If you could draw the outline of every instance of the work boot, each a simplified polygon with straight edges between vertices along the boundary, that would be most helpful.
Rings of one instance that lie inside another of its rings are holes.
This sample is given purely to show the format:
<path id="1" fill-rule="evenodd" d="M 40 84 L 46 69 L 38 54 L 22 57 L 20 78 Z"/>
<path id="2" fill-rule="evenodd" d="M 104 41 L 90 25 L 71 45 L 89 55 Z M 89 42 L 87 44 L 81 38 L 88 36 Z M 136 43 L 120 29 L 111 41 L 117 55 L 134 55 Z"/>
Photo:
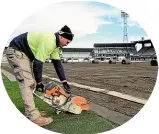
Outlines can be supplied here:
<path id="1" fill-rule="evenodd" d="M 46 112 L 44 111 L 40 111 L 41 116 L 46 116 Z"/>
<path id="2" fill-rule="evenodd" d="M 38 119 L 31 121 L 40 126 L 42 126 L 47 125 L 51 123 L 53 120 L 51 117 L 46 117 L 48 118 L 44 117 L 39 117 Z"/>

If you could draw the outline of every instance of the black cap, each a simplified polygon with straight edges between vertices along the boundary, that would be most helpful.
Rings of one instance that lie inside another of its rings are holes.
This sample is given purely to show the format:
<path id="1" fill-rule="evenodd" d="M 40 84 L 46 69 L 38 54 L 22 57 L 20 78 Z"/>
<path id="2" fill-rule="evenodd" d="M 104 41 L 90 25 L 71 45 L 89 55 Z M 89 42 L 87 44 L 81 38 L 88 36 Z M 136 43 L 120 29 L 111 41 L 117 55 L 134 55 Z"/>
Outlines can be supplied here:
<path id="1" fill-rule="evenodd" d="M 72 41 L 74 36 L 74 34 L 72 34 L 71 30 L 66 24 L 65 26 L 61 28 L 61 29 L 58 33 L 58 34 L 67 39 Z"/>

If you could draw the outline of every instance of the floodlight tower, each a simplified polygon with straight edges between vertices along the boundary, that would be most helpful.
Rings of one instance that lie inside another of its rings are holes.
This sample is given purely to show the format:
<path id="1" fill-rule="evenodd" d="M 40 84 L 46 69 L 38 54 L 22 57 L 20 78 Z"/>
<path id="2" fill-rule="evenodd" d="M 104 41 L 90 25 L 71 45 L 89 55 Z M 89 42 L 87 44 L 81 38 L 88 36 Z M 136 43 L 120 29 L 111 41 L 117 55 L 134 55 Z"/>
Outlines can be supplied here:
<path id="1" fill-rule="evenodd" d="M 123 18 L 124 29 L 123 30 L 123 44 L 124 42 L 128 43 L 128 39 L 127 26 L 127 18 L 130 16 L 128 14 L 121 10 L 121 18 Z M 128 45 L 127 43 L 126 45 L 126 49 L 127 53 L 125 53 L 125 58 L 127 59 L 123 60 L 122 59 L 122 64 L 130 64 L 130 54 L 127 47 Z"/>
<path id="2" fill-rule="evenodd" d="M 129 15 L 123 11 L 121 11 L 121 19 L 122 17 L 124 21 L 123 22 L 124 26 L 123 33 L 123 42 L 124 42 L 128 43 L 128 39 L 127 26 L 127 17 L 128 19 Z"/>

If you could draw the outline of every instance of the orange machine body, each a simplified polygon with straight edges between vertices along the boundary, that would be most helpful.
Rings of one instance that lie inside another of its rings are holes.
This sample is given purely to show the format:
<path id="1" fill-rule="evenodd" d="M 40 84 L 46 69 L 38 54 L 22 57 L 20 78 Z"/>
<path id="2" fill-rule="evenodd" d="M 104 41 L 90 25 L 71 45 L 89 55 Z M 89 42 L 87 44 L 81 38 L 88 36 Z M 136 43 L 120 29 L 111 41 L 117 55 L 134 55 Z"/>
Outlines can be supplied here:
<path id="1" fill-rule="evenodd" d="M 68 99 L 68 97 L 69 97 L 71 96 L 67 94 L 63 88 L 55 83 L 49 83 L 53 85 L 49 86 L 51 85 L 47 86 L 46 85 L 45 93 L 47 96 L 51 96 L 53 99 L 52 98 L 52 103 L 55 103 L 56 107 L 57 106 L 61 104 L 65 104 L 62 106 L 65 110 L 66 109 L 68 108 L 68 112 L 69 111 L 69 107 L 72 106 L 72 109 L 70 110 L 71 112 L 76 114 L 76 113 L 78 114 L 82 112 L 84 110 L 88 110 L 90 109 L 88 101 L 87 102 L 86 98 L 79 96 L 72 96 L 72 97 Z M 76 110 L 77 108 L 78 109 L 77 111 L 79 112 L 76 112 Z M 67 101 L 69 102 L 66 102 Z"/>

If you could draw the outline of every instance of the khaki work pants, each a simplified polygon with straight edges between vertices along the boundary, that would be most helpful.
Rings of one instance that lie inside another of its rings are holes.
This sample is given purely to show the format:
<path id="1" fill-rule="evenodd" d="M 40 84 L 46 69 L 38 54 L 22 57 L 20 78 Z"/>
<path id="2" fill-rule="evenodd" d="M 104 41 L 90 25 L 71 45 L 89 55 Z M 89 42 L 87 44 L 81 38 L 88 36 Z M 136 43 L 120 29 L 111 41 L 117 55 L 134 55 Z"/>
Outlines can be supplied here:
<path id="1" fill-rule="evenodd" d="M 35 106 L 33 95 L 33 90 L 35 87 L 35 82 L 34 75 L 33 75 L 31 63 L 27 56 L 23 53 L 19 51 L 15 50 L 11 48 L 7 48 L 6 54 L 7 58 L 8 61 L 11 67 L 12 68 L 17 81 L 18 82 L 21 93 L 22 98 L 25 110 L 25 116 L 29 119 L 33 121 L 40 117 L 40 113 L 36 107 Z"/>

